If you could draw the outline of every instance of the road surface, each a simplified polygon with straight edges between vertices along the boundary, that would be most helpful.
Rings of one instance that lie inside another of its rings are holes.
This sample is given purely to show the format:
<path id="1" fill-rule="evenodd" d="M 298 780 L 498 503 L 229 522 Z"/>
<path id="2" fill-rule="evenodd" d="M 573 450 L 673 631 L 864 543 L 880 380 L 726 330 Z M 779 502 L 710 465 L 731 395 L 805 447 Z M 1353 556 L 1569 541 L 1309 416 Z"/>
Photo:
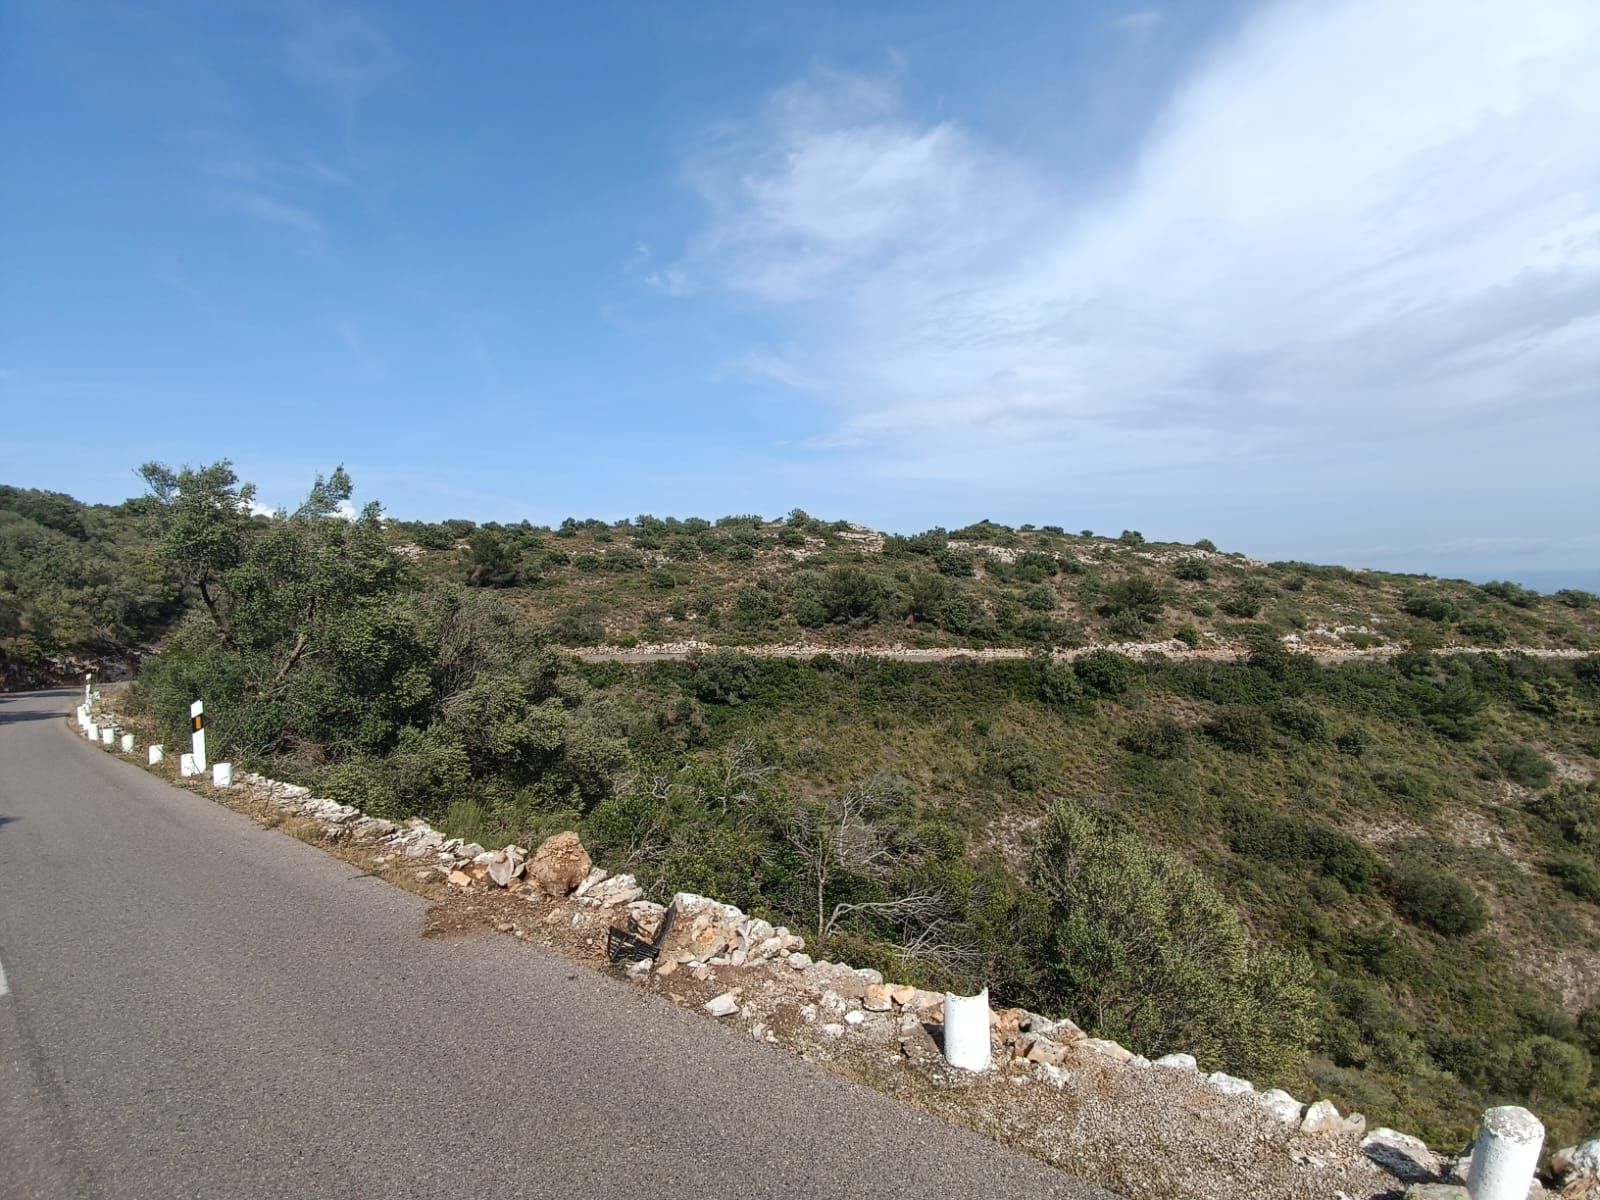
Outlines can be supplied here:
<path id="1" fill-rule="evenodd" d="M 418 934 L 426 902 L 88 745 L 66 723 L 75 692 L 0 697 L 0 1176 L 3 1200 L 384 1197 L 697 1198 L 798 1197 L 1102 1197 L 1106 1193 L 599 974 L 501 936 L 422 941 Z"/>

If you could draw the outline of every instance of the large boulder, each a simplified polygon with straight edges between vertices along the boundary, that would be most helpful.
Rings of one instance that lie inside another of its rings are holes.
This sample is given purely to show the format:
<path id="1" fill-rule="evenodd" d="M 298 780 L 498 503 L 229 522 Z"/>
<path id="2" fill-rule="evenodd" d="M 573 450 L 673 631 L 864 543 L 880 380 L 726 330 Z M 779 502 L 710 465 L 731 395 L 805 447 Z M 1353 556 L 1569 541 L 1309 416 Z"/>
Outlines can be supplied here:
<path id="1" fill-rule="evenodd" d="M 548 895 L 559 898 L 567 897 L 588 877 L 593 865 L 577 834 L 569 830 L 546 839 L 537 849 L 527 864 L 527 877 Z"/>
<path id="2" fill-rule="evenodd" d="M 1434 1180 L 1441 1174 L 1443 1162 L 1419 1138 L 1386 1128 L 1379 1128 L 1366 1136 L 1361 1143 L 1362 1149 L 1368 1159 L 1404 1182 L 1425 1182 Z"/>

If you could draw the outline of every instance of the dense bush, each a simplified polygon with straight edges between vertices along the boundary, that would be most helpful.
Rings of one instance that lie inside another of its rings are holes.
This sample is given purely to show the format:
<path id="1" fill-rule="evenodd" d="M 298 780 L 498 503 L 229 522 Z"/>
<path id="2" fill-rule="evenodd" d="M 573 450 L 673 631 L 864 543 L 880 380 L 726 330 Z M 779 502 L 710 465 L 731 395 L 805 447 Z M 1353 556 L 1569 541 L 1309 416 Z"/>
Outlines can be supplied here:
<path id="1" fill-rule="evenodd" d="M 1444 869 L 1420 862 L 1406 861 L 1391 867 L 1386 886 L 1398 912 L 1408 920 L 1450 937 L 1462 937 L 1477 931 L 1487 923 L 1487 911 L 1481 899 L 1463 880 Z"/>
<path id="2" fill-rule="evenodd" d="M 1119 1039 L 1150 1055 L 1181 1049 L 1195 1054 L 1207 1067 L 1228 1062 L 1233 1070 L 1261 1077 L 1293 1069 L 1305 1060 L 1314 1026 L 1315 999 L 1305 958 L 1254 945 L 1239 917 L 1204 876 L 1175 857 L 1145 847 L 1133 833 L 1104 826 L 1073 805 L 1062 803 L 1054 807 L 1039 839 L 1033 872 L 1053 908 L 1052 957 L 1045 970 L 1045 994 L 1096 1032 Z"/>
<path id="3" fill-rule="evenodd" d="M 1218 711 L 1204 726 L 1207 736 L 1224 748 L 1241 754 L 1264 755 L 1272 746 L 1272 725 L 1267 715 L 1259 709 L 1245 705 L 1229 705 Z"/>

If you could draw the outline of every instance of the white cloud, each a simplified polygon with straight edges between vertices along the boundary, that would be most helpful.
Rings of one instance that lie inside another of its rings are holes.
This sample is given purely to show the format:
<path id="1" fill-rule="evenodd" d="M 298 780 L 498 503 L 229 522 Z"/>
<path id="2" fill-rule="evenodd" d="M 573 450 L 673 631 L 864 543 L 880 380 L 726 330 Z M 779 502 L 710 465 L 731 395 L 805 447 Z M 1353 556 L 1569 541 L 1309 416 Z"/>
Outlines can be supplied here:
<path id="1" fill-rule="evenodd" d="M 1600 8 L 1584 0 L 1539 0 L 1516 6 L 1486 0 L 1346 1 L 1271 6 L 1201 64 L 1121 171 L 1085 185 L 986 145 L 955 121 L 917 121 L 883 82 L 821 75 L 777 94 L 758 121 L 721 130 L 688 170 L 707 207 L 707 221 L 672 272 L 674 295 L 714 286 L 745 296 L 789 324 L 784 364 L 829 404 L 827 444 L 874 446 L 887 473 L 973 479 L 1044 461 L 1098 475 L 1152 467 L 1252 462 L 1275 468 L 1357 450 L 1420 456 L 1419 471 L 1441 456 L 1440 438 L 1476 440 L 1476 453 L 1503 452 L 1515 423 L 1592 431 L 1600 383 Z"/>
<path id="2" fill-rule="evenodd" d="M 307 209 L 260 192 L 240 190 L 226 193 L 221 198 L 228 208 L 265 223 L 281 227 L 308 237 L 318 238 L 326 231 L 322 221 L 313 213 Z"/>
<path id="3" fill-rule="evenodd" d="M 1129 12 L 1115 19 L 1112 23 L 1114 28 L 1134 33 L 1144 33 L 1151 29 L 1162 20 L 1162 13 L 1156 10 L 1140 10 Z"/>

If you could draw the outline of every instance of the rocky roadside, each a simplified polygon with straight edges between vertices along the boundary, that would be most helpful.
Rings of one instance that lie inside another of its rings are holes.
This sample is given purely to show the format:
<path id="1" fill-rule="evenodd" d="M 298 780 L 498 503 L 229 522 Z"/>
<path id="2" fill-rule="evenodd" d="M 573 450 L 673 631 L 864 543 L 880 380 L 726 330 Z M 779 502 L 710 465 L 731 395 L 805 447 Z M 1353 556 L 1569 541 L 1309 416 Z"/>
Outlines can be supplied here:
<path id="1" fill-rule="evenodd" d="M 313 795 L 305 788 L 238 771 L 233 787 L 221 789 L 160 764 L 149 769 L 434 901 L 421 934 L 433 937 L 499 933 L 608 972 L 774 1046 L 1137 1200 L 1255 1197 L 1289 1200 L 1369 1200 L 1405 1196 L 1463 1200 L 1467 1160 L 1437 1155 L 1419 1140 L 1391 1130 L 1367 1131 L 1360 1115 L 1343 1116 L 1325 1100 L 1306 1106 L 1279 1090 L 1258 1093 L 1250 1083 L 1221 1074 L 1202 1075 L 1188 1055 L 1174 1054 L 1152 1062 L 1116 1044 L 1087 1036 L 1075 1024 L 1009 1008 L 991 1013 L 992 1070 L 974 1074 L 947 1065 L 940 1046 L 943 996 L 884 980 L 877 972 L 812 959 L 799 936 L 709 898 L 680 893 L 665 905 L 648 901 L 632 876 L 595 868 L 575 833 L 558 834 L 531 852 L 512 845 L 492 851 L 446 836 L 419 820 L 396 824 Z M 1556 1154 L 1562 1200 L 1600 1200 L 1600 1142 Z"/>

